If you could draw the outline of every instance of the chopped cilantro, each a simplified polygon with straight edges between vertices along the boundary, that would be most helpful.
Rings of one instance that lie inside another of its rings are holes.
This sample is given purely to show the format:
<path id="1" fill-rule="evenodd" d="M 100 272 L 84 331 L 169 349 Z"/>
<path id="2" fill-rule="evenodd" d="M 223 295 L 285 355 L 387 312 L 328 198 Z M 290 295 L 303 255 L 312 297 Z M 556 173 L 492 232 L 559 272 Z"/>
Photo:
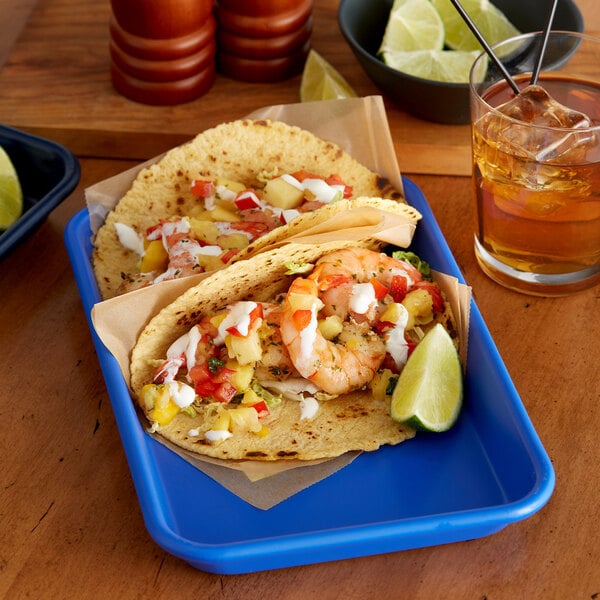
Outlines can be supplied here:
<path id="1" fill-rule="evenodd" d="M 386 389 L 386 395 L 392 395 L 396 386 L 398 380 L 398 376 L 393 376 L 389 378 Z"/>
<path id="2" fill-rule="evenodd" d="M 209 357 L 207 363 L 208 361 L 208 367 L 211 373 L 216 373 L 219 369 L 221 367 L 225 364 L 223 360 L 222 360 L 217 357 Z"/>

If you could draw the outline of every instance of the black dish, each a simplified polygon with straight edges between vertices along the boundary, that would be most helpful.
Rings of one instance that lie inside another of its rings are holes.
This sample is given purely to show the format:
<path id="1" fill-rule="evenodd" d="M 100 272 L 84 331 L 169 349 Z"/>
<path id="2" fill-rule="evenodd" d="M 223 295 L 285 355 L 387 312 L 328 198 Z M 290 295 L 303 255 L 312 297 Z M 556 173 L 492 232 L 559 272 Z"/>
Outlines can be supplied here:
<path id="1" fill-rule="evenodd" d="M 416 116 L 426 120 L 448 124 L 465 124 L 469 122 L 469 84 L 457 84 L 432 81 L 401 73 L 385 65 L 376 55 L 381 42 L 392 5 L 394 0 L 341 0 L 338 11 L 338 22 L 342 33 L 362 67 L 376 85 L 402 108 Z M 539 3 L 520 0 L 495 0 L 494 3 L 522 33 L 543 30 L 547 16 Z M 553 24 L 554 30 L 583 32 L 583 17 L 573 0 L 562 0 L 557 7 Z"/>
<path id="2" fill-rule="evenodd" d="M 80 179 L 80 166 L 75 156 L 68 150 L 55 142 L 6 126 L 0 125 L 0 144 L 8 154 L 16 169 L 23 192 L 23 214 L 10 228 L 0 233 L 0 260 L 28 235 L 73 191 Z"/>

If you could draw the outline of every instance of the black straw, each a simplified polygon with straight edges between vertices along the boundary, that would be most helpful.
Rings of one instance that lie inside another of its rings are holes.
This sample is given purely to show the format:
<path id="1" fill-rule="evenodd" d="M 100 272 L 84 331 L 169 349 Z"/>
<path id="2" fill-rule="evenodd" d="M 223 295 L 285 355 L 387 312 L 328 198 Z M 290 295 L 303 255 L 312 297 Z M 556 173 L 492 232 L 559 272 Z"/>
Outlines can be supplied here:
<path id="1" fill-rule="evenodd" d="M 452 3 L 485 51 L 495 64 L 515 93 L 519 94 L 521 90 L 508 72 L 504 65 L 496 55 L 490 46 L 480 32 L 475 24 L 459 2 L 458 0 L 451 0 Z"/>
<path id="2" fill-rule="evenodd" d="M 532 85 L 538 84 L 537 83 L 542 64 L 547 44 L 548 39 L 557 5 L 558 0 L 553 0 L 553 4 L 545 27 L 543 33 L 543 37 L 542 42 L 535 66 L 530 83 Z"/>

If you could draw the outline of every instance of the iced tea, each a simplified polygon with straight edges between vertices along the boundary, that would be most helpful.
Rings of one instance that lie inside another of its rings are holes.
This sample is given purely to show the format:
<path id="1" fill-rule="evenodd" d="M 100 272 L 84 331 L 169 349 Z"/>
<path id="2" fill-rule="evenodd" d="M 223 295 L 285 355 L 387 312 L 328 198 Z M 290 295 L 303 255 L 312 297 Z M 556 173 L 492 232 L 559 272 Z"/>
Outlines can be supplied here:
<path id="1" fill-rule="evenodd" d="M 476 204 L 476 254 L 485 271 L 511 287 L 545 295 L 554 295 L 590 286 L 590 278 L 600 280 L 600 138 L 600 85 L 544 74 L 538 82 L 556 101 L 589 117 L 592 126 L 566 131 L 548 141 L 548 148 L 532 154 L 490 125 L 493 114 L 488 113 L 473 123 L 473 181 Z M 498 106 L 514 95 L 506 82 L 502 81 L 482 94 L 483 99 L 492 106 Z M 510 285 L 510 276 L 519 271 L 517 285 Z M 524 146 L 536 132 L 527 131 Z"/>

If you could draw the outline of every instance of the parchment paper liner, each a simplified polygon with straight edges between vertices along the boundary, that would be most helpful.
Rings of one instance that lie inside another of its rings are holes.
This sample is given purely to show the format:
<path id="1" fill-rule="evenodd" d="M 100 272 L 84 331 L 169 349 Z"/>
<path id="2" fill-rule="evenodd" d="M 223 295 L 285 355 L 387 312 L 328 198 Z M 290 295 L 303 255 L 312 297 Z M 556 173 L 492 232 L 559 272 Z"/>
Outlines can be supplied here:
<path id="1" fill-rule="evenodd" d="M 382 100 L 379 96 L 314 103 L 273 106 L 254 113 L 248 117 L 279 120 L 307 129 L 322 138 L 334 141 L 367 167 L 391 180 L 398 190 L 403 188 Z M 267 510 L 288 497 L 326 477 L 353 461 L 360 452 L 349 452 L 337 458 L 318 461 L 226 461 L 191 454 L 154 434 L 156 440 L 170 448 L 185 460 L 255 507 Z M 92 320 L 98 336 L 119 362 L 125 380 L 129 384 L 129 354 L 146 322 L 163 307 L 168 305 L 184 291 L 202 280 L 205 274 L 177 280 L 168 281 L 96 304 L 92 309 Z M 322 243 L 336 239 L 361 239 L 368 235 L 402 247 L 409 246 L 414 230 L 414 224 L 398 216 L 372 209 L 350 211 L 293 238 L 296 243 Z M 160 156 L 84 190 L 93 232 L 97 231 L 108 212 L 128 189 L 139 171 L 145 166 L 159 160 Z M 448 275 L 436 273 L 434 277 L 449 298 L 459 325 L 463 365 L 466 365 L 466 343 L 468 331 L 468 310 L 470 303 L 470 289 Z"/>

